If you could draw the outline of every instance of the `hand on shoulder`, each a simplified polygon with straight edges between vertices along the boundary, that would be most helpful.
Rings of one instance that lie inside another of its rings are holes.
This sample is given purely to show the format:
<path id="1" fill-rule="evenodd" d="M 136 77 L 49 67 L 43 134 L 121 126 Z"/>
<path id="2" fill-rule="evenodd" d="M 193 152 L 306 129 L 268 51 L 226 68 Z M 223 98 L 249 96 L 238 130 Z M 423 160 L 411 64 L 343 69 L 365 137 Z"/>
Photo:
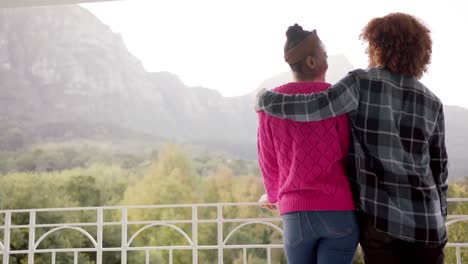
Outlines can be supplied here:
<path id="1" fill-rule="evenodd" d="M 261 102 L 261 98 L 268 90 L 265 88 L 263 88 L 259 90 L 258 89 L 254 98 L 254 108 L 256 112 L 264 110 L 262 105 Z"/>

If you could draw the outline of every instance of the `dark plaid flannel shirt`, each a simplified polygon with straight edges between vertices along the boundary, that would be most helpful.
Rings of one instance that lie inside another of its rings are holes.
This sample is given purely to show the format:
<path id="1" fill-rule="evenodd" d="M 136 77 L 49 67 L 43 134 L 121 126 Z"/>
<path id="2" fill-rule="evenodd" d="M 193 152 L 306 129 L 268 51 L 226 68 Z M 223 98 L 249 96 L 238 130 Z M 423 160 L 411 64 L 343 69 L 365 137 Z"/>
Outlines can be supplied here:
<path id="1" fill-rule="evenodd" d="M 355 70 L 325 92 L 306 95 L 285 95 L 264 90 L 258 94 L 257 109 L 273 116 L 305 122 L 321 120 L 348 113 L 352 127 L 351 133 L 353 142 L 350 154 L 349 176 L 358 210 L 365 214 L 377 229 L 394 237 L 413 242 L 428 244 L 441 244 L 446 242 L 445 220 L 447 213 L 447 155 L 445 146 L 443 105 L 437 97 L 415 78 L 405 77 L 382 68 L 371 68 L 367 70 Z"/>

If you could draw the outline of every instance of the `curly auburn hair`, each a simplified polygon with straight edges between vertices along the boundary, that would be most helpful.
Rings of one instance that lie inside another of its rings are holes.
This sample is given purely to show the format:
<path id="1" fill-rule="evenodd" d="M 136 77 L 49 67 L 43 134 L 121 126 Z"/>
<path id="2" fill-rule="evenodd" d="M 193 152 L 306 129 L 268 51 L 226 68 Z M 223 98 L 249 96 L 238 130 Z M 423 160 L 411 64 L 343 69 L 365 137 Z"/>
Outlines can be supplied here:
<path id="1" fill-rule="evenodd" d="M 363 28 L 360 38 L 369 43 L 369 55 L 372 61 L 376 62 L 381 66 L 389 69 L 393 72 L 416 77 L 421 78 L 426 71 L 430 63 L 432 51 L 432 42 L 429 29 L 420 20 L 413 16 L 402 13 L 392 13 L 383 17 L 373 19 Z"/>

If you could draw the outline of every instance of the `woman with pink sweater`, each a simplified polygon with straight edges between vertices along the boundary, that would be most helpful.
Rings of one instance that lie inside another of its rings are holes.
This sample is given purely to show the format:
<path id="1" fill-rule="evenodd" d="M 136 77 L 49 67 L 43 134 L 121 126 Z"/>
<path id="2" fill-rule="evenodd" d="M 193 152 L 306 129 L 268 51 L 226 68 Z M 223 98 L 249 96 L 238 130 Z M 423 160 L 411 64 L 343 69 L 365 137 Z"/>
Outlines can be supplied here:
<path id="1" fill-rule="evenodd" d="M 283 220 L 283 241 L 288 264 L 331 263 L 335 264 L 351 263 L 359 240 L 359 230 L 352 195 L 346 174 L 345 165 L 349 147 L 350 133 L 347 115 L 316 122 L 297 122 L 269 116 L 263 112 L 259 112 L 258 146 L 259 162 L 264 182 L 266 193 L 259 201 L 266 207 L 273 210 L 278 204 Z M 288 94 L 307 94 L 323 91 L 331 86 L 325 82 L 325 75 L 328 67 L 326 51 L 315 30 L 311 32 L 303 30 L 298 24 L 288 28 L 286 33 L 287 39 L 284 50 L 286 62 L 290 65 L 295 81 L 276 88 L 273 91 Z"/>

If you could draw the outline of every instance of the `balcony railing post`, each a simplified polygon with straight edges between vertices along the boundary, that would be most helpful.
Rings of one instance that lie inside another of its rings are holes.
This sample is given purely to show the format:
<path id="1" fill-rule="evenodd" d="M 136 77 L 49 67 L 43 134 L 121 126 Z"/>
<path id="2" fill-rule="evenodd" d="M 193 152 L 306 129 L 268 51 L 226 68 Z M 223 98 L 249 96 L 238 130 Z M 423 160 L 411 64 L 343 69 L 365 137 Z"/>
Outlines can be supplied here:
<path id="1" fill-rule="evenodd" d="M 11 218 L 11 213 L 10 211 L 6 211 L 5 214 L 5 221 L 4 226 L 5 224 L 4 233 L 3 252 L 3 264 L 9 264 L 10 244 Z"/>
<path id="2" fill-rule="evenodd" d="M 271 264 L 271 249 L 269 246 L 267 249 L 267 264 Z"/>
<path id="3" fill-rule="evenodd" d="M 192 206 L 192 262 L 193 264 L 197 264 L 198 262 L 198 217 L 197 206 Z"/>
<path id="4" fill-rule="evenodd" d="M 223 235 L 223 212 L 222 208 L 223 208 L 221 204 L 218 204 L 217 207 L 217 231 L 218 237 L 217 235 L 218 253 L 218 264 L 223 264 L 224 259 L 223 252 L 224 248 Z"/>
<path id="5" fill-rule="evenodd" d="M 36 217 L 36 213 L 35 211 L 31 211 L 30 213 L 29 226 L 29 234 L 28 253 L 28 264 L 34 264 L 34 260 L 35 242 L 35 233 Z"/>
<path id="6" fill-rule="evenodd" d="M 243 251 L 243 264 L 247 264 L 247 259 L 248 261 L 247 254 L 247 248 L 244 247 L 242 253 Z"/>
<path id="7" fill-rule="evenodd" d="M 101 208 L 100 207 L 97 211 L 97 235 L 96 262 L 98 264 L 102 264 L 103 244 L 103 222 L 104 224 L 103 209 Z"/>
<path id="8" fill-rule="evenodd" d="M 122 220 L 121 218 L 122 223 L 121 228 L 122 228 L 121 239 L 121 262 L 122 264 L 126 264 L 127 262 L 127 234 L 128 230 L 127 229 L 128 221 L 127 208 L 122 208 Z"/>

